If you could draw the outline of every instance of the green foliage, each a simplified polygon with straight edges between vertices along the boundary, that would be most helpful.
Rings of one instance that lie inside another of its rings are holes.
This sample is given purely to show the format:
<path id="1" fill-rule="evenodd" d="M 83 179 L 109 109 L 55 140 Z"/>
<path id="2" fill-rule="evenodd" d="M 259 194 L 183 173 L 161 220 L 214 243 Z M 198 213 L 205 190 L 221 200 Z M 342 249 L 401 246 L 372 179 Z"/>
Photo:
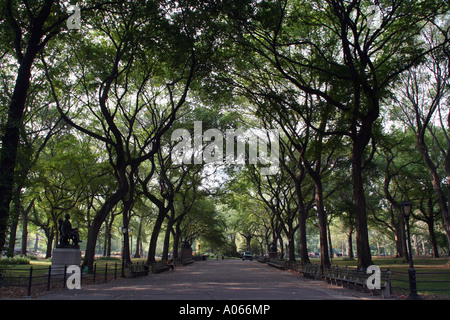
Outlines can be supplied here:
<path id="1" fill-rule="evenodd" d="M 82 29 L 68 32 L 63 24 L 65 11 L 58 1 L 45 23 L 47 39 L 33 65 L 21 131 L 15 181 L 20 191 L 15 201 L 19 212 L 30 206 L 28 222 L 44 232 L 51 251 L 51 242 L 57 234 L 57 221 L 66 211 L 72 214 L 72 223 L 79 227 L 84 239 L 95 223 L 102 240 L 110 237 L 120 245 L 118 228 L 124 223 L 116 216 L 123 213 L 126 200 L 132 200 L 126 219 L 136 234 L 143 220 L 142 240 L 148 242 L 160 209 L 155 203 L 143 196 L 142 180 L 147 179 L 150 192 L 165 208 L 173 208 L 173 234 L 179 232 L 181 237 L 232 255 L 248 245 L 258 251 L 277 236 L 286 240 L 287 234 L 299 228 L 297 220 L 303 213 L 307 219 L 306 228 L 311 245 L 316 247 L 318 227 L 315 181 L 321 181 L 326 216 L 333 232 L 347 234 L 355 225 L 355 180 L 351 178 L 355 150 L 361 151 L 361 169 L 370 232 L 393 241 L 398 221 L 392 203 L 408 198 L 414 203 L 414 232 L 425 240 L 428 236 L 422 223 L 430 211 L 438 230 L 442 229 L 441 213 L 427 166 L 417 149 L 417 138 L 413 128 L 403 130 L 404 124 L 414 122 L 415 116 L 425 120 L 433 92 L 443 99 L 424 134 L 446 192 L 448 129 L 444 116 L 448 111 L 448 89 L 426 91 L 433 82 L 431 62 L 440 60 L 440 71 L 448 70 L 448 44 L 442 43 L 448 36 L 448 4 L 438 0 L 409 1 L 377 1 L 382 17 L 378 28 L 368 28 L 372 1 L 313 0 L 263 1 L 179 1 L 83 2 Z M 258 167 L 225 165 L 214 175 L 202 165 L 176 167 L 170 160 L 171 133 L 178 128 L 193 131 L 194 121 L 202 121 L 203 129 L 280 128 L 282 146 L 280 170 L 277 176 L 260 177 Z M 26 46 L 31 34 L 32 16 L 43 4 L 13 1 L 13 15 L 22 31 L 19 37 L 10 18 L 0 19 L 0 106 L 0 132 L 3 137 L 10 101 L 18 71 L 14 48 Z M 398 95 L 403 83 L 410 83 L 405 71 L 416 73 L 423 100 Z M 118 190 L 119 182 L 127 189 L 103 220 L 95 216 Z M 436 232 L 440 249 L 446 245 L 444 232 Z M 411 108 L 421 100 L 426 102 L 418 114 Z M 384 127 L 388 118 L 401 129 Z M 164 226 L 170 227 L 169 212 L 163 215 Z M 424 33 L 430 28 L 431 43 Z M 189 78 L 191 64 L 195 78 Z M 60 112 L 67 117 L 63 123 Z M 448 87 L 448 75 L 443 81 Z"/>
<path id="2" fill-rule="evenodd" d="M 0 265 L 26 265 L 30 264 L 30 259 L 29 257 L 19 256 L 15 256 L 17 257 L 8 258 L 4 258 L 0 259 Z"/>

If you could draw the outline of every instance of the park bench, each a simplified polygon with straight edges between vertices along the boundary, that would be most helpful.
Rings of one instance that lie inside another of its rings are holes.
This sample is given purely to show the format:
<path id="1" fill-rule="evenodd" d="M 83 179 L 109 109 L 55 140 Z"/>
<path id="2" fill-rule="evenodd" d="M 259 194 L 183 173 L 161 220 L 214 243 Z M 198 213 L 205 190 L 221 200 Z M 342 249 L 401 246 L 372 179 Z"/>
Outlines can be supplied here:
<path id="1" fill-rule="evenodd" d="M 189 264 L 194 263 L 194 259 L 193 258 L 189 258 L 187 259 L 183 259 L 182 261 L 182 265 L 185 266 Z"/>
<path id="2" fill-rule="evenodd" d="M 375 295 L 381 294 L 385 297 L 390 297 L 390 273 L 389 269 L 385 271 L 381 270 L 380 277 L 380 289 L 369 289 L 367 286 L 367 282 L 368 278 L 373 274 L 371 273 L 367 273 L 367 269 L 357 269 L 349 268 L 343 276 L 344 279 L 342 281 L 343 286 L 366 292 L 369 292 Z"/>
<path id="3" fill-rule="evenodd" d="M 170 268 L 166 263 L 165 261 L 160 261 L 152 263 L 152 273 L 156 274 L 159 273 L 166 271 L 168 271 Z"/>
<path id="4" fill-rule="evenodd" d="M 367 273 L 367 269 L 362 269 L 333 266 L 328 268 L 328 272 L 324 273 L 323 277 L 330 283 L 340 286 L 370 293 L 377 295 L 381 294 L 384 297 L 390 297 L 390 273 L 389 269 L 385 270 L 386 271 L 381 270 L 380 279 L 380 289 L 369 289 L 367 286 L 367 282 L 368 278 L 373 274 Z"/>
<path id="5" fill-rule="evenodd" d="M 322 277 L 329 283 L 332 284 L 338 285 L 342 285 L 342 280 L 346 277 L 347 267 L 343 268 L 341 268 L 337 266 L 330 266 L 327 272 L 324 272 Z"/>
<path id="6" fill-rule="evenodd" d="M 304 264 L 306 265 L 302 265 L 301 273 L 302 273 L 304 277 L 312 279 L 318 279 L 319 277 L 320 265 L 316 264 Z"/>
<path id="7" fill-rule="evenodd" d="M 131 277 L 135 278 L 136 277 L 141 276 L 148 275 L 149 270 L 148 265 L 144 264 L 129 264 L 128 266 Z"/>
<path id="8" fill-rule="evenodd" d="M 267 264 L 270 266 L 277 268 L 281 270 L 285 270 L 286 268 L 285 262 L 286 261 L 282 260 L 271 259 L 267 261 Z"/>
<path id="9" fill-rule="evenodd" d="M 258 262 L 263 263 L 267 263 L 268 260 L 267 259 L 265 256 L 258 256 L 257 259 Z"/>

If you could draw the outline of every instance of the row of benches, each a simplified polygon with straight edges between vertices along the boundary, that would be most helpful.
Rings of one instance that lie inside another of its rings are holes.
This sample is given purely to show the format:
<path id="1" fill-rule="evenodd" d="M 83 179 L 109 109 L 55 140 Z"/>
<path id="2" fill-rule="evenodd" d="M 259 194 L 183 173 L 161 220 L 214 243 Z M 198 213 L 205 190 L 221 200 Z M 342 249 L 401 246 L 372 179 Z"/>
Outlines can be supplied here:
<path id="1" fill-rule="evenodd" d="M 132 277 L 134 278 L 140 276 L 148 275 L 149 271 L 149 266 L 146 264 L 131 264 L 129 265 L 128 266 L 129 272 L 131 276 Z"/>
<path id="2" fill-rule="evenodd" d="M 284 260 L 282 260 L 268 259 L 267 262 L 268 265 L 279 269 L 281 270 L 285 270 L 286 268 L 286 264 Z"/>
<path id="3" fill-rule="evenodd" d="M 283 270 L 290 269 L 301 273 L 304 277 L 312 279 L 325 279 L 328 283 L 370 293 L 377 295 L 381 294 L 384 297 L 390 297 L 390 276 L 391 274 L 389 270 L 380 270 L 380 278 L 379 289 L 372 289 L 367 286 L 367 282 L 373 273 L 371 272 L 367 273 L 367 269 L 361 269 L 345 267 L 333 266 L 322 270 L 319 264 L 292 264 L 283 260 L 263 259 L 265 260 L 259 259 L 258 261 L 267 263 L 269 265 Z"/>
<path id="4" fill-rule="evenodd" d="M 134 278 L 140 276 L 146 276 L 150 272 L 150 268 L 149 265 L 142 263 L 143 264 L 137 263 L 135 264 L 129 264 L 128 267 L 130 277 Z M 160 262 L 156 262 L 152 264 L 151 265 L 151 272 L 154 273 L 159 273 L 170 270 L 172 268 L 173 270 L 173 264 L 167 264 L 166 262 L 162 261 Z M 184 266 L 192 263 L 195 261 L 192 259 L 183 259 L 185 260 L 181 260 L 180 264 Z"/>
<path id="5" fill-rule="evenodd" d="M 381 294 L 384 298 L 390 297 L 391 288 L 390 285 L 390 279 L 391 273 L 389 269 L 384 271 L 380 269 L 379 280 L 379 288 L 370 288 L 368 285 L 368 280 L 372 276 L 373 272 L 367 272 L 367 269 L 362 269 L 334 266 L 330 266 L 326 272 L 324 272 L 322 277 L 329 283 L 357 290 L 361 290 L 365 292 L 372 293 L 375 295 Z"/>

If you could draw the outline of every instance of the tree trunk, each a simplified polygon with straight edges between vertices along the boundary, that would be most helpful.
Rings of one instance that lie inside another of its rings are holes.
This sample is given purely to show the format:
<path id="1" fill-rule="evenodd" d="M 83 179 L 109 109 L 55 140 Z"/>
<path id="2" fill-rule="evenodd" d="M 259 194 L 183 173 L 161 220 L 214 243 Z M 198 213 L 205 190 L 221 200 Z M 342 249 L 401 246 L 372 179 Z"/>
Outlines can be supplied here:
<path id="1" fill-rule="evenodd" d="M 26 255 L 28 240 L 28 211 L 24 210 L 22 212 L 22 237 L 21 241 L 22 245 L 21 244 L 22 255 Z M 36 248 L 34 251 L 36 252 Z"/>
<path id="2" fill-rule="evenodd" d="M 289 261 L 293 262 L 297 261 L 295 259 L 295 247 L 294 234 L 291 234 L 288 240 L 289 257 Z"/>
<path id="3" fill-rule="evenodd" d="M 147 262 L 148 264 L 152 264 L 156 261 L 155 259 L 157 243 L 158 238 L 161 228 L 162 224 L 164 220 L 165 214 L 166 209 L 160 208 L 152 233 L 150 242 L 149 247 Z"/>
<path id="4" fill-rule="evenodd" d="M 142 244 L 141 240 L 142 234 L 142 224 L 143 222 L 142 217 L 140 220 L 138 232 L 136 243 L 136 248 L 134 256 L 134 258 L 140 258 L 141 256 L 141 250 Z"/>
<path id="5" fill-rule="evenodd" d="M 299 214 L 298 218 L 299 230 L 299 236 L 300 258 L 302 264 L 309 264 L 310 262 L 308 254 L 307 241 L 306 222 L 308 213 L 303 202 L 304 201 L 303 196 L 301 189 L 301 184 L 295 181 L 295 186 L 299 207 Z"/>
<path id="6" fill-rule="evenodd" d="M 163 249 L 162 260 L 164 261 L 168 261 L 169 257 L 170 236 L 171 235 L 172 223 L 171 221 L 168 221 L 165 233 Z"/>
<path id="7" fill-rule="evenodd" d="M 253 237 L 253 235 L 249 234 L 245 235 L 243 235 L 246 240 L 246 249 L 247 251 L 251 251 L 251 241 Z"/>
<path id="8" fill-rule="evenodd" d="M 173 256 L 174 260 L 178 259 L 179 257 L 178 253 L 179 251 L 179 242 L 181 235 L 181 221 L 183 220 L 178 220 L 175 228 L 175 232 L 173 242 Z"/>
<path id="9" fill-rule="evenodd" d="M 14 204 L 12 212 L 12 218 L 10 223 L 9 246 L 9 253 L 12 257 L 14 254 L 15 247 L 16 241 L 16 237 L 17 229 L 20 213 L 21 201 L 20 203 L 21 186 L 17 186 L 14 190 L 13 199 L 13 204 Z M 22 254 L 26 256 L 26 246 L 25 244 L 25 249 L 22 248 Z"/>
<path id="10" fill-rule="evenodd" d="M 279 235 L 278 238 L 279 242 L 280 254 L 280 259 L 283 259 L 284 257 L 284 243 L 283 239 L 281 235 Z"/>
<path id="11" fill-rule="evenodd" d="M 130 208 L 129 208 L 128 204 L 124 204 L 123 212 L 122 217 L 122 227 L 124 228 L 125 232 L 123 232 L 123 243 L 122 254 L 122 258 L 125 264 L 126 265 L 131 264 L 130 249 L 130 243 L 129 236 L 130 232 L 129 227 L 129 217 L 128 213 Z"/>
<path id="12" fill-rule="evenodd" d="M 319 177 L 314 177 L 315 189 L 315 197 L 316 207 L 318 215 L 319 225 L 319 231 L 321 262 L 321 266 L 330 266 L 331 264 L 329 256 L 328 240 L 327 233 L 327 221 L 326 212 L 324 208 L 323 201 L 323 193 L 322 184 Z"/>
<path id="13" fill-rule="evenodd" d="M 354 193 L 354 203 L 356 238 L 358 262 L 358 268 L 366 268 L 373 264 L 371 257 L 368 234 L 367 222 L 366 205 L 363 183 L 362 172 L 362 156 L 364 147 L 361 147 L 359 141 L 353 141 L 352 169 Z"/>
<path id="14" fill-rule="evenodd" d="M 88 266 L 89 269 L 93 268 L 94 261 L 95 255 L 95 250 L 97 239 L 101 226 L 105 220 L 107 216 L 117 204 L 126 194 L 128 190 L 128 185 L 126 184 L 121 186 L 114 194 L 108 198 L 93 219 L 91 226 L 89 230 L 87 239 L 85 256 L 83 262 L 82 266 Z"/>
<path id="15" fill-rule="evenodd" d="M 330 258 L 332 258 L 334 256 L 332 244 L 331 234 L 329 226 L 329 223 L 327 223 L 328 242 Z"/>
<path id="16" fill-rule="evenodd" d="M 430 241 L 432 246 L 432 257 L 435 258 L 439 258 L 439 254 L 438 249 L 437 242 L 434 229 L 434 221 L 430 223 L 428 223 L 428 228 L 430 237 Z"/>
<path id="17" fill-rule="evenodd" d="M 47 259 L 51 257 L 52 256 L 53 246 L 53 242 L 55 234 L 51 227 L 49 227 L 44 230 L 44 231 L 46 235 L 47 239 L 46 255 L 45 258 Z"/>
<path id="18" fill-rule="evenodd" d="M 308 252 L 307 244 L 306 225 L 307 212 L 302 210 L 300 210 L 299 215 L 299 239 L 300 255 L 301 263 L 304 264 L 309 264 L 310 262 Z"/>
<path id="19" fill-rule="evenodd" d="M 350 228 L 347 238 L 347 254 L 348 258 L 352 259 L 354 258 L 353 247 L 353 241 L 352 236 L 353 232 L 353 228 Z"/>

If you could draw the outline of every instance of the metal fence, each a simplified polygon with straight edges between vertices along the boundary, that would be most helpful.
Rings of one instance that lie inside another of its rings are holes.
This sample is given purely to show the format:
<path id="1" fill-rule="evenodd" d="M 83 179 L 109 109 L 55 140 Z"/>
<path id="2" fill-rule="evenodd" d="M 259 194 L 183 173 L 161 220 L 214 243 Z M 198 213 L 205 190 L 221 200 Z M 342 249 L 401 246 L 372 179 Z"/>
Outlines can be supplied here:
<path id="1" fill-rule="evenodd" d="M 21 268 L 16 265 L 0 265 L 0 291 L 2 287 L 19 287 L 25 290 L 27 297 L 33 293 L 65 288 L 67 284 L 67 280 L 71 273 L 66 271 L 68 266 L 57 268 L 50 266 L 46 267 L 32 266 L 28 268 L 23 267 Z M 125 277 L 130 276 L 131 270 L 131 266 L 116 262 L 109 264 L 95 264 L 90 267 L 82 267 L 81 272 L 81 284 L 89 284 L 104 283 L 120 277 Z M 139 270 L 148 270 L 141 273 L 147 275 L 149 270 L 153 273 L 157 273 L 159 268 L 167 265 L 165 261 L 157 261 L 149 265 L 145 261 L 133 263 L 134 269 Z M 172 262 L 174 266 L 181 266 L 189 263 L 195 260 L 203 260 L 204 258 L 193 257 L 193 259 L 184 260 L 176 259 Z"/>
<path id="2" fill-rule="evenodd" d="M 450 271 L 426 271 L 416 270 L 415 275 L 416 288 L 418 293 L 427 294 L 437 294 L 450 296 Z M 390 280 L 391 292 L 397 295 L 406 295 L 410 294 L 410 280 L 408 271 L 396 271 L 390 270 L 391 274 Z M 299 262 L 290 262 L 286 260 L 285 263 L 286 268 L 299 272 L 304 272 L 305 265 L 303 265 Z M 260 258 L 259 262 L 265 262 L 268 260 Z M 323 276 L 323 271 L 321 267 L 321 273 Z"/>
<path id="3" fill-rule="evenodd" d="M 416 271 L 416 282 L 417 292 L 436 293 L 444 293 L 449 292 L 446 294 L 450 295 L 450 271 L 442 272 L 436 271 L 430 272 Z M 392 276 L 391 285 L 393 291 L 401 293 L 408 293 L 410 290 L 409 282 L 410 283 L 409 275 L 408 271 L 391 271 Z"/>
<path id="4" fill-rule="evenodd" d="M 31 296 L 33 288 L 40 292 L 45 291 L 49 291 L 58 288 L 65 288 L 68 275 L 67 270 L 67 266 L 59 268 L 57 268 L 50 266 L 46 267 L 32 266 L 28 268 L 17 268 L 17 266 L 0 266 L 0 287 L 21 287 L 26 289 L 26 295 Z M 117 279 L 118 273 L 118 263 L 106 264 L 100 265 L 94 264 L 92 270 L 94 271 L 88 274 L 87 269 L 81 269 L 81 283 L 87 284 L 91 284 L 107 282 L 113 279 Z"/>

